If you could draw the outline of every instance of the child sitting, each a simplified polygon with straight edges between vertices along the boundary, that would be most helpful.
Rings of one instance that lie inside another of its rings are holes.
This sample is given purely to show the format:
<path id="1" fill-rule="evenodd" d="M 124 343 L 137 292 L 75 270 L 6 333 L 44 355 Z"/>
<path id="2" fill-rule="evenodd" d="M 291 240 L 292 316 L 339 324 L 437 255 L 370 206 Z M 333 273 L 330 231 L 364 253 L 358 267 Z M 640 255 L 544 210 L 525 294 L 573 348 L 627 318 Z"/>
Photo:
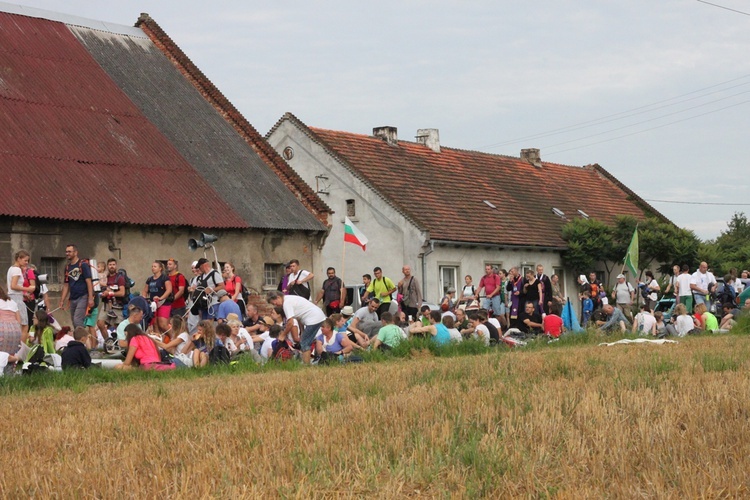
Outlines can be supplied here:
<path id="1" fill-rule="evenodd" d="M 552 303 L 550 307 L 550 314 L 547 314 L 542 321 L 544 334 L 550 337 L 550 341 L 558 340 L 564 330 L 564 326 L 563 321 L 560 315 L 561 313 L 561 305 L 558 303 Z"/>
<path id="2" fill-rule="evenodd" d="M 91 358 L 88 350 L 83 342 L 89 337 L 89 331 L 84 327 L 77 327 L 74 331 L 73 336 L 74 340 L 70 341 L 63 350 L 61 355 L 62 361 L 62 369 L 64 370 L 72 368 L 77 369 L 88 369 L 91 365 Z"/>
<path id="3" fill-rule="evenodd" d="M 663 314 L 660 310 L 653 313 L 655 321 L 654 330 L 655 328 L 655 334 L 659 339 L 667 335 L 667 329 L 666 325 L 663 320 Z"/>
<path id="4" fill-rule="evenodd" d="M 43 347 L 45 355 L 56 353 L 54 341 L 54 329 L 49 323 L 48 315 L 45 310 L 39 309 L 34 314 L 33 325 L 30 330 L 29 335 L 29 345 L 38 344 Z"/>

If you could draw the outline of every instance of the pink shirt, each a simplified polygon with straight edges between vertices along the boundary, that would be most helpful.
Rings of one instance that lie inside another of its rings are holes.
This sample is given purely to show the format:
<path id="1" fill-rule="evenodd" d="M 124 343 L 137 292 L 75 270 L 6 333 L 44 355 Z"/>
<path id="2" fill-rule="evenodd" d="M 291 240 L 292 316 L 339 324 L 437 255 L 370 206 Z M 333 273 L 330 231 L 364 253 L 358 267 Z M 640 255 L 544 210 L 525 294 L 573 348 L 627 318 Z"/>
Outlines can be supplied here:
<path id="1" fill-rule="evenodd" d="M 147 335 L 137 335 L 131 339 L 129 346 L 135 346 L 137 349 L 134 356 L 141 366 L 151 363 L 156 363 L 162 361 L 156 346 L 153 341 Z"/>
<path id="2" fill-rule="evenodd" d="M 479 285 L 480 290 L 483 286 L 487 296 L 491 295 L 495 290 L 497 288 L 501 285 L 501 281 L 500 276 L 493 273 L 494 274 L 488 275 L 485 274 L 480 280 Z"/>

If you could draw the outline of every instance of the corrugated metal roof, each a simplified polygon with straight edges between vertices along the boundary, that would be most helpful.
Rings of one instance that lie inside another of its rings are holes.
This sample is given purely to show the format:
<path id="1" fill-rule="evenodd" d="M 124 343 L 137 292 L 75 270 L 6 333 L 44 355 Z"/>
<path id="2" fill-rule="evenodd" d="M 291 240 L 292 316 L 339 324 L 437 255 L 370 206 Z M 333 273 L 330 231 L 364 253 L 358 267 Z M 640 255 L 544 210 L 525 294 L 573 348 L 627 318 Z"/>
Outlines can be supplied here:
<path id="1" fill-rule="evenodd" d="M 172 143 L 191 164 L 252 228 L 322 231 L 325 227 L 300 201 L 214 107 L 198 91 L 160 50 L 149 41 L 72 26 L 72 31 L 116 83 Z"/>
<path id="2" fill-rule="evenodd" d="M 226 204 L 165 137 L 118 87 L 62 23 L 0 12 L 0 165 L 6 174 L 0 188 L 0 215 L 87 221 L 106 221 L 137 224 L 182 225 L 203 228 L 244 228 L 248 226 L 241 216 Z M 191 201 L 196 199 L 208 202 L 209 206 Z"/>

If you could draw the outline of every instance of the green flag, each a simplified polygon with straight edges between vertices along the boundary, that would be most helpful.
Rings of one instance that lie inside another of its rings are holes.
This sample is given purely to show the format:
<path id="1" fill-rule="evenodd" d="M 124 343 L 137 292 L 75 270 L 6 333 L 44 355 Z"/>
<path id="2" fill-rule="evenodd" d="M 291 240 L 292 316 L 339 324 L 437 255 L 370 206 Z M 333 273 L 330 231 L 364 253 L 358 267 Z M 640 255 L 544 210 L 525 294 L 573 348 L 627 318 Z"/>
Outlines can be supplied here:
<path id="1" fill-rule="evenodd" d="M 624 261 L 624 263 L 632 273 L 632 277 L 637 277 L 638 271 L 637 273 L 638 266 L 639 252 L 638 229 L 636 227 L 627 251 Z"/>

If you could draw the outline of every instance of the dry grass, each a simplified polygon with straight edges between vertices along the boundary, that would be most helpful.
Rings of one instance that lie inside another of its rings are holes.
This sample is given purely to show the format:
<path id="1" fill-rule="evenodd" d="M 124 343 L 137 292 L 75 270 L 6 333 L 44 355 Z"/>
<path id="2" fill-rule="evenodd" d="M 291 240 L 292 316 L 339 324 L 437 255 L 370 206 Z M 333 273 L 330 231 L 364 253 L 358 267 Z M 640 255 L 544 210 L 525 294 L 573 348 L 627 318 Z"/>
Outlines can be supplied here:
<path id="1" fill-rule="evenodd" d="M 509 497 L 747 497 L 750 466 L 750 351 L 746 335 L 692 338 L 670 346 L 578 346 L 437 359 L 426 353 L 416 359 L 338 367 L 215 376 L 185 380 L 158 378 L 121 385 L 98 385 L 82 391 L 48 389 L 2 396 L 2 444 L 0 489 L 5 497 L 249 497 L 410 496 Z"/>

